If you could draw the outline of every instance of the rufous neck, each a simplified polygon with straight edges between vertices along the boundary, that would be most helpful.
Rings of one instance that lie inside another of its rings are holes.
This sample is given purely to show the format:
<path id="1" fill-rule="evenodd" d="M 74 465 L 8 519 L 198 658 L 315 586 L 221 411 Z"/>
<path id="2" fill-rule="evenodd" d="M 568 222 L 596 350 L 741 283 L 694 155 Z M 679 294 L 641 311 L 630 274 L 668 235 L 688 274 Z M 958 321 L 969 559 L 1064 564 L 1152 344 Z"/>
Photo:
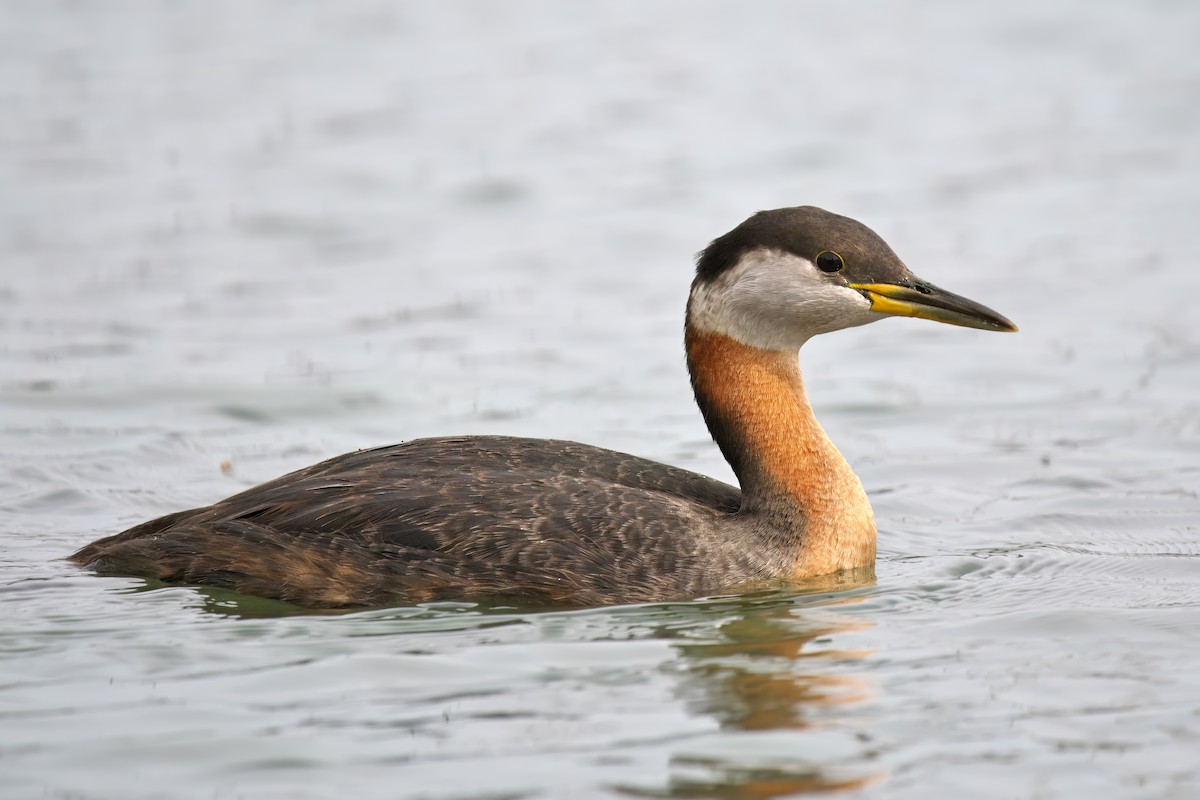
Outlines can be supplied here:
<path id="1" fill-rule="evenodd" d="M 870 506 L 859 480 L 817 420 L 806 395 L 796 352 L 758 349 L 723 334 L 698 330 L 689 325 L 686 331 L 687 358 L 696 399 L 714 439 L 737 475 L 743 494 L 743 513 L 760 514 L 776 526 L 799 535 L 811 575 L 875 562 L 875 528 Z"/>

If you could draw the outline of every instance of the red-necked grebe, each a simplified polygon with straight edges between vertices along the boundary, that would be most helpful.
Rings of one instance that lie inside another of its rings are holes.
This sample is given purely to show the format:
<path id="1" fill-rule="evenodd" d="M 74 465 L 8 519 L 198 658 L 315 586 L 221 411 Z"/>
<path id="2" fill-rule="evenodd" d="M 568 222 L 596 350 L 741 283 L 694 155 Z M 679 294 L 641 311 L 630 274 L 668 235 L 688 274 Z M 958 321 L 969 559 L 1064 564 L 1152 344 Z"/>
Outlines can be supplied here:
<path id="1" fill-rule="evenodd" d="M 438 599 L 518 598 L 579 605 L 689 598 L 775 582 L 797 581 L 875 564 L 876 530 L 871 507 L 859 479 L 821 428 L 806 398 L 796 353 L 810 337 L 899 314 L 992 331 L 1017 330 L 1003 315 L 916 278 L 881 238 L 859 222 L 812 206 L 759 212 L 709 245 L 700 255 L 686 310 L 685 350 L 695 396 L 711 434 L 736 475 L 742 490 L 690 471 L 575 442 L 487 436 L 433 438 L 345 454 L 258 486 L 207 507 L 171 514 L 82 547 L 71 560 L 104 573 L 222 587 L 312 607 L 369 606 Z"/>

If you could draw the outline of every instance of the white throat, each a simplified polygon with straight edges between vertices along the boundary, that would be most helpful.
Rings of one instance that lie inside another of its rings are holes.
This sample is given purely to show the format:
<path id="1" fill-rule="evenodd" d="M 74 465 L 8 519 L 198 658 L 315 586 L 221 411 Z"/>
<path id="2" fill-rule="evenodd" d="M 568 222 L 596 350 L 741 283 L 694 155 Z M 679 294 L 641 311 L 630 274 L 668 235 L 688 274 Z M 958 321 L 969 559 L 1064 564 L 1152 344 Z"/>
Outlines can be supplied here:
<path id="1" fill-rule="evenodd" d="M 807 259 L 781 250 L 757 249 L 742 256 L 736 264 L 711 281 L 694 283 L 688 302 L 687 324 L 695 330 L 726 335 L 744 344 L 761 349 L 797 351 L 811 336 L 844 328 L 859 326 L 884 317 L 870 311 L 870 301 L 859 292 L 850 288 L 838 277 L 823 272 Z"/>

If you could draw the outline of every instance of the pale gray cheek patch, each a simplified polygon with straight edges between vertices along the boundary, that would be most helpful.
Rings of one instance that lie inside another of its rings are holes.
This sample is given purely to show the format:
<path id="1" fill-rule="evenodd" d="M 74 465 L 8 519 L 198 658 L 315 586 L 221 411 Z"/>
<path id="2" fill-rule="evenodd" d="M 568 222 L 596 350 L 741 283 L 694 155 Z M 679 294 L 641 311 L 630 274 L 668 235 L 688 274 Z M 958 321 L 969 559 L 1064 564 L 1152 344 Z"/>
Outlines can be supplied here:
<path id="1" fill-rule="evenodd" d="M 746 256 L 734 267 L 712 284 L 695 287 L 689 305 L 689 324 L 698 329 L 726 335 L 750 346 L 774 350 L 795 350 L 814 335 L 870 322 L 882 317 L 869 311 L 870 302 L 858 292 L 828 279 L 806 260 L 787 253 L 757 251 Z"/>

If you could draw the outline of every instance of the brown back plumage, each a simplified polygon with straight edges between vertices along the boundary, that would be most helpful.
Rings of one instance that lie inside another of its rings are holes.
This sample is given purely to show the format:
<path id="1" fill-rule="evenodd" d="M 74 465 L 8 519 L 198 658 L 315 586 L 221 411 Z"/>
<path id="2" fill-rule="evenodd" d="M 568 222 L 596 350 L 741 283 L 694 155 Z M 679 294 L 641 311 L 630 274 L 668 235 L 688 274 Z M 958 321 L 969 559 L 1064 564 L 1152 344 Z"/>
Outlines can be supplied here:
<path id="1" fill-rule="evenodd" d="M 219 586 L 314 607 L 378 605 L 405 601 L 506 596 L 583 604 L 693 596 L 761 578 L 761 561 L 722 537 L 720 520 L 736 513 L 741 497 L 735 488 L 695 473 L 623 454 L 571 442 L 503 437 L 460 437 L 427 439 L 343 455 L 261 485 L 207 507 L 168 515 L 85 546 L 71 560 L 106 574 L 138 575 L 166 581 Z"/>

